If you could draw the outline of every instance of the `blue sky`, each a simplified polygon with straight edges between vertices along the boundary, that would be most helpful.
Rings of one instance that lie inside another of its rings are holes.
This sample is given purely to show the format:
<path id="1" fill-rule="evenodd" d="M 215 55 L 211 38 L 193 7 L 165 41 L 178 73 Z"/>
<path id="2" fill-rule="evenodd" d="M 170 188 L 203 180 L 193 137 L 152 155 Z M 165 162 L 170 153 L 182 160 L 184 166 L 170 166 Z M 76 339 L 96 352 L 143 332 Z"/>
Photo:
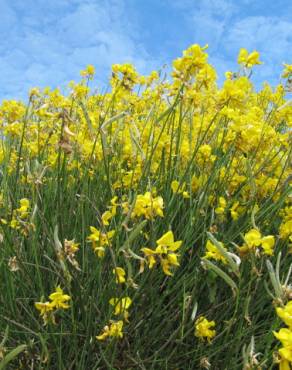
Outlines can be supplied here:
<path id="1" fill-rule="evenodd" d="M 194 43 L 209 44 L 210 62 L 216 67 L 221 81 L 226 70 L 237 70 L 236 60 L 239 48 L 244 47 L 251 51 L 255 49 L 260 52 L 264 65 L 255 68 L 253 79 L 257 85 L 266 80 L 273 84 L 278 83 L 283 61 L 292 64 L 292 1 L 286 0 L 208 0 L 35 0 L 0 0 L 0 99 L 26 99 L 28 90 L 35 86 L 43 87 L 47 86 L 64 88 L 69 81 L 79 79 L 79 71 L 89 64 L 96 66 L 96 86 L 105 86 L 112 63 L 133 62 L 141 74 L 161 67 L 165 64 L 170 65 L 173 59 L 180 56 L 182 51 Z"/>

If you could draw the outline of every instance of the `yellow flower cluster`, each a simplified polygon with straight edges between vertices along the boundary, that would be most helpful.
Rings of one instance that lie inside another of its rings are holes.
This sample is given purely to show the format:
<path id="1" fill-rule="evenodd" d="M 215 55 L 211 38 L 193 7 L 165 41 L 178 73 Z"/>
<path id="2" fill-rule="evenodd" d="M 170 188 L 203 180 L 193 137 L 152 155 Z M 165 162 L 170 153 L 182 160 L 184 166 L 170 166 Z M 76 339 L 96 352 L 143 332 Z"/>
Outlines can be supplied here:
<path id="1" fill-rule="evenodd" d="M 56 310 L 61 309 L 67 309 L 70 307 L 68 303 L 67 302 L 72 298 L 68 295 L 63 293 L 63 291 L 60 286 L 58 286 L 55 291 L 56 292 L 51 293 L 49 297 L 50 301 L 42 302 L 35 302 L 35 306 L 37 310 L 39 310 L 45 324 L 49 322 L 51 322 L 55 323 L 55 321 L 54 314 Z"/>
<path id="2" fill-rule="evenodd" d="M 123 338 L 123 324 L 124 324 L 122 320 L 118 320 L 120 321 L 111 321 L 109 325 L 106 325 L 103 329 L 103 333 L 95 337 L 97 338 L 95 339 L 103 341 L 109 337 L 116 338 Z"/>
<path id="3" fill-rule="evenodd" d="M 209 240 L 208 240 L 206 244 L 206 252 L 204 256 L 204 258 L 208 259 L 212 259 L 220 261 L 224 263 L 226 263 L 226 259 L 220 252 L 213 243 Z M 219 242 L 222 248 L 227 251 L 223 243 L 221 242 Z"/>
<path id="4" fill-rule="evenodd" d="M 212 329 L 215 327 L 215 321 L 208 321 L 208 319 L 206 317 L 202 316 L 198 318 L 195 323 L 195 336 L 201 339 L 207 339 L 209 343 L 213 337 L 214 338 L 216 334 L 216 330 Z"/>
<path id="5" fill-rule="evenodd" d="M 249 292 L 255 280 L 248 275 L 250 268 L 243 268 L 237 253 L 253 265 L 253 270 L 263 275 L 262 259 L 273 258 L 279 250 L 283 255 L 292 243 L 292 211 L 289 190 L 291 186 L 291 145 L 292 107 L 285 95 L 291 85 L 292 66 L 286 64 L 279 84 L 274 88 L 265 83 L 257 92 L 251 81 L 251 69 L 262 63 L 258 52 L 241 49 L 238 56 L 238 72 L 228 71 L 222 86 L 217 83 L 216 71 L 208 61 L 207 48 L 196 44 L 191 46 L 173 63 L 170 81 L 156 71 L 142 77 L 131 63 L 113 65 L 109 91 L 103 93 L 91 89 L 90 81 L 95 77 L 95 67 L 89 64 L 81 73 L 81 81 L 69 83 L 70 93 L 64 96 L 59 90 L 32 88 L 27 105 L 13 100 L 3 102 L 0 107 L 0 128 L 2 143 L 0 150 L 1 179 L 4 191 L 0 195 L 0 240 L 15 246 L 12 256 L 5 254 L 1 261 L 7 261 L 12 280 L 27 267 L 37 265 L 40 281 L 42 271 L 51 271 L 72 286 L 72 292 L 79 289 L 80 302 L 85 302 L 83 309 L 71 310 L 77 328 L 81 314 L 91 305 L 82 295 L 94 296 L 90 289 L 98 284 L 99 292 L 104 301 L 93 304 L 88 312 L 105 303 L 108 311 L 97 308 L 100 319 L 98 341 L 120 339 L 125 336 L 131 313 L 131 329 L 143 327 L 143 318 L 135 319 L 131 310 L 136 302 L 135 313 L 145 302 L 153 304 L 152 297 L 166 295 L 164 313 L 170 308 L 173 312 L 172 319 L 182 318 L 179 330 L 181 337 L 177 343 L 173 336 L 169 345 L 188 346 L 184 341 L 188 323 L 186 318 L 196 289 L 200 290 L 200 279 L 205 279 L 203 289 L 214 283 L 213 275 L 200 270 L 200 262 L 230 287 L 240 303 L 246 275 L 250 279 Z M 279 350 L 281 370 L 289 370 L 292 356 L 291 331 L 291 301 L 286 306 L 277 308 L 277 313 L 287 326 L 274 333 L 284 346 Z M 58 286 L 46 302 L 43 298 L 34 304 L 45 324 L 54 323 L 57 310 L 68 309 L 71 298 Z M 194 323 L 195 337 L 210 341 L 216 336 L 215 323 L 201 315 Z M 114 352 L 132 345 L 134 336 L 115 348 Z M 65 243 L 59 242 L 57 233 L 52 234 L 51 226 L 56 224 Z M 184 277 L 197 272 L 198 283 L 193 284 Z M 81 243 L 65 239 L 65 235 L 74 235 Z M 123 368 L 131 368 L 139 363 L 134 360 L 129 366 L 122 364 Z M 53 247 L 43 254 L 44 246 L 51 243 Z M 149 353 L 143 353 L 146 359 L 155 358 Z M 156 362 L 162 364 L 158 350 Z M 12 248 L 0 248 L 7 254 Z M 183 304 L 176 302 L 183 294 Z M 113 356 L 111 364 L 119 367 Z"/>
<path id="6" fill-rule="evenodd" d="M 282 328 L 277 332 L 273 332 L 274 336 L 281 342 L 282 346 L 279 350 L 280 360 L 280 370 L 290 370 L 292 367 L 292 301 L 290 301 L 283 307 L 277 307 L 276 310 L 277 314 L 281 319 L 287 326 L 286 328 Z"/>
<path id="7" fill-rule="evenodd" d="M 144 194 L 139 194 L 137 197 L 132 210 L 131 215 L 132 218 L 144 216 L 147 219 L 151 219 L 157 216 L 163 217 L 163 198 L 160 196 L 155 197 L 150 193 L 152 192 L 147 192 L 143 195 Z M 128 202 L 124 202 L 123 204 L 122 202 L 122 207 L 125 213 L 128 213 L 130 209 L 129 203 Z"/>
<path id="8" fill-rule="evenodd" d="M 35 227 L 33 223 L 29 221 L 30 211 L 30 203 L 29 199 L 25 198 L 21 198 L 19 202 L 20 204 L 19 208 L 17 208 L 13 210 L 11 219 L 8 222 L 7 218 L 1 218 L 0 220 L 3 225 L 8 225 L 13 229 L 17 230 L 26 237 L 28 235 L 30 231 L 34 230 L 34 226 Z"/>
<path id="9" fill-rule="evenodd" d="M 143 248 L 141 249 L 148 261 L 149 267 L 150 269 L 159 261 L 163 270 L 166 275 L 172 275 L 170 268 L 173 266 L 179 266 L 178 257 L 178 253 L 174 253 L 181 247 L 182 241 L 174 241 L 174 237 L 172 231 L 168 231 L 168 232 L 164 234 L 161 238 L 156 241 L 157 246 L 154 250 L 149 248 Z"/>
<path id="10" fill-rule="evenodd" d="M 284 239 L 288 239 L 290 242 L 290 247 L 292 247 L 292 206 L 288 207 L 285 207 L 282 211 L 282 218 L 283 216 L 282 222 L 279 228 L 279 233 L 281 238 Z"/>
<path id="11" fill-rule="evenodd" d="M 238 62 L 240 64 L 242 64 L 248 68 L 251 68 L 252 66 L 261 64 L 263 63 L 259 61 L 259 53 L 256 51 L 254 51 L 249 54 L 247 50 L 243 48 L 239 51 Z"/>
<path id="12" fill-rule="evenodd" d="M 263 236 L 262 235 L 260 231 L 256 229 L 251 229 L 251 230 L 247 232 L 244 236 L 244 238 L 245 244 L 241 247 L 238 248 L 240 253 L 243 254 L 251 251 L 256 250 L 257 247 L 260 247 L 264 254 L 269 255 L 273 255 L 273 251 L 275 243 L 275 238 L 273 235 Z"/>
<path id="13" fill-rule="evenodd" d="M 183 198 L 190 198 L 190 196 L 188 192 L 184 190 L 186 185 L 184 182 L 181 186 L 177 180 L 173 180 L 171 184 L 171 188 L 173 192 L 173 193 L 182 194 Z"/>
<path id="14" fill-rule="evenodd" d="M 122 316 L 122 320 L 115 321 L 111 320 L 110 323 L 103 328 L 103 332 L 100 335 L 96 336 L 96 339 L 101 341 L 105 340 L 110 337 L 115 338 L 122 338 L 123 336 L 123 331 L 124 321 L 128 323 L 129 314 L 128 309 L 131 305 L 132 304 L 132 300 L 128 297 L 125 297 L 121 298 L 112 298 L 109 300 L 109 304 L 114 307 L 114 315 L 117 316 Z"/>
<path id="15" fill-rule="evenodd" d="M 99 258 L 100 258 L 104 257 L 105 253 L 105 247 L 110 245 L 111 241 L 115 234 L 115 230 L 112 230 L 108 232 L 102 232 L 91 225 L 90 228 L 91 233 L 88 237 L 87 239 L 92 242 L 92 246 L 93 250 Z"/>

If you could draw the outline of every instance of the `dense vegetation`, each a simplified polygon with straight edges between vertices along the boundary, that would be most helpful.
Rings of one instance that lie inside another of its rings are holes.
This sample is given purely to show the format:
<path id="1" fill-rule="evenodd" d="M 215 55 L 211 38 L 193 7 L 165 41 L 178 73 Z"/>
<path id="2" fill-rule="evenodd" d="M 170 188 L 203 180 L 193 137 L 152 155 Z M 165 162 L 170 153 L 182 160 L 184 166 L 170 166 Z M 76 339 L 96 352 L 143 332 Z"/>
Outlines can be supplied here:
<path id="1" fill-rule="evenodd" d="M 221 89 L 216 83 L 216 70 L 208 63 L 206 49 L 194 44 L 174 61 L 171 78 L 155 71 L 148 76 L 140 76 L 131 64 L 113 65 L 109 92 L 103 93 L 89 88 L 95 72 L 92 65 L 81 72 L 81 82 L 70 84 L 71 93 L 65 96 L 57 90 L 32 88 L 27 105 L 18 101 L 3 101 L 0 110 L 1 143 L 0 246 L 0 369 L 181 369 L 271 369 L 277 367 L 289 369 L 292 356 L 292 289 L 290 285 L 292 229 L 291 182 L 291 134 L 292 108 L 287 98 L 291 85 L 292 65 L 286 65 L 279 85 L 273 88 L 266 84 L 256 93 L 250 78 L 253 66 L 261 64 L 258 53 L 241 49 L 238 59 L 239 71 L 228 73 Z"/>

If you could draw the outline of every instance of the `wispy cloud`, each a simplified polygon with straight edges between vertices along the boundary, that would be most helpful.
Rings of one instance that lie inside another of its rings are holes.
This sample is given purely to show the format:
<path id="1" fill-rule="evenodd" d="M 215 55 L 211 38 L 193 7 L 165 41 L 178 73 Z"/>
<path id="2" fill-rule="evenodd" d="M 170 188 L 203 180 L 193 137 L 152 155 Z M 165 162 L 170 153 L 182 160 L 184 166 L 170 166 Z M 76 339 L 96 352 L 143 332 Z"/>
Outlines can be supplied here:
<path id="1" fill-rule="evenodd" d="M 247 48 L 249 51 L 258 50 L 264 63 L 255 73 L 254 80 L 258 85 L 260 81 L 267 80 L 273 84 L 277 83 L 282 67 L 282 62 L 286 61 L 291 63 L 292 57 L 292 23 L 287 18 L 287 11 L 292 10 L 291 4 L 287 1 L 281 1 L 276 4 L 271 1 L 265 1 L 253 2 L 249 0 L 242 0 L 237 2 L 228 0 L 201 0 L 194 2 L 190 0 L 182 0 L 174 6 L 184 11 L 184 16 L 186 20 L 188 28 L 193 32 L 194 41 L 202 44 L 209 43 L 210 60 L 216 67 L 222 79 L 223 72 L 227 70 L 236 70 L 237 67 L 236 62 L 237 53 L 241 47 Z M 270 8 L 270 13 L 266 10 Z"/>
<path id="2" fill-rule="evenodd" d="M 237 70 L 236 58 L 240 48 L 244 47 L 251 51 L 257 48 L 265 65 L 258 67 L 252 79 L 259 85 L 263 79 L 276 84 L 282 67 L 281 62 L 292 63 L 292 25 L 288 15 L 292 13 L 292 4 L 287 0 L 261 0 L 257 1 L 245 0 L 159 0 L 149 0 L 144 2 L 133 0 L 0 0 L 0 98 L 23 98 L 32 86 L 65 86 L 71 79 L 78 79 L 79 71 L 88 64 L 95 64 L 97 71 L 97 84 L 106 84 L 111 64 L 116 63 L 133 62 L 141 73 L 160 68 L 164 63 L 171 64 L 172 59 L 179 57 L 183 49 L 194 43 L 209 44 L 210 61 L 218 71 L 221 83 L 225 70 Z"/>
<path id="3" fill-rule="evenodd" d="M 17 0 L 12 6 L 10 2 L 1 0 L 0 12 L 6 16 L 0 16 L 1 34 L 6 33 L 8 37 L 0 39 L 1 56 L 0 61 L 0 76 L 1 94 L 3 98 L 21 97 L 25 96 L 28 89 L 33 86 L 59 85 L 63 86 L 72 79 L 78 78 L 79 71 L 89 63 L 94 64 L 97 68 L 97 74 L 100 78 L 100 83 L 105 81 L 109 73 L 110 66 L 114 63 L 133 62 L 142 73 L 148 70 L 156 64 L 153 57 L 148 54 L 145 47 L 136 39 L 134 29 L 126 14 L 123 1 L 113 1 L 103 2 L 99 1 L 57 0 L 46 2 L 42 0 L 24 4 Z M 7 33 L 8 29 L 12 30 Z"/>

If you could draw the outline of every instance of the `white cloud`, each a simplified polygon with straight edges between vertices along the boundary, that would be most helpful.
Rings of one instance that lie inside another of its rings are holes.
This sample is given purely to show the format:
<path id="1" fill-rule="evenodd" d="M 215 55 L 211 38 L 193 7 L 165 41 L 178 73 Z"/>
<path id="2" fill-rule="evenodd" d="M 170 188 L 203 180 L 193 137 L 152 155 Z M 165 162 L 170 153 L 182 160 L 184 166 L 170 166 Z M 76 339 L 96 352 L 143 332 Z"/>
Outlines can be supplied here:
<path id="1" fill-rule="evenodd" d="M 1 0 L 0 15 L 0 26 L 3 20 L 4 27 L 0 28 L 1 36 L 5 33 L 8 37 L 0 37 L 0 50 L 2 54 L 0 61 L 0 81 L 2 97 L 7 98 L 20 98 L 25 96 L 31 87 L 36 86 L 59 85 L 63 86 L 72 79 L 79 79 L 79 71 L 88 64 L 94 64 L 97 68 L 97 77 L 100 83 L 106 82 L 106 78 L 109 74 L 110 66 L 114 63 L 133 62 L 141 73 L 148 71 L 158 63 L 147 53 L 145 48 L 137 39 L 139 34 L 127 17 L 123 0 L 96 1 L 62 0 L 49 1 L 41 0 L 28 0 L 25 8 L 23 2 L 17 0 L 11 5 L 7 0 Z M 11 33 L 7 34 L 7 29 L 11 29 Z M 17 95 L 21 90 L 21 96 Z"/>
<path id="2" fill-rule="evenodd" d="M 216 68 L 222 80 L 225 70 L 237 70 L 236 57 L 241 46 L 251 50 L 258 49 L 265 64 L 256 68 L 253 78 L 256 82 L 265 79 L 273 83 L 277 81 L 283 62 L 292 63 L 292 24 L 288 19 L 283 6 L 279 7 L 279 12 L 265 16 L 256 12 L 259 7 L 258 3 L 247 0 L 234 1 L 230 0 L 159 0 L 155 9 L 161 10 L 161 16 L 155 18 L 156 22 L 161 19 L 161 24 L 152 26 L 151 20 L 143 18 L 150 16 L 150 4 L 144 14 L 139 1 L 116 0 L 0 0 L 0 98 L 23 98 L 32 86 L 65 86 L 68 81 L 79 78 L 79 71 L 88 64 L 95 64 L 97 71 L 97 78 L 99 85 L 106 82 L 110 67 L 114 63 L 133 62 L 140 73 L 144 73 L 161 67 L 164 62 L 171 64 L 170 54 L 174 58 L 180 55 L 181 49 L 193 43 L 209 44 L 210 61 Z"/>
<path id="3" fill-rule="evenodd" d="M 260 51 L 261 59 L 264 63 L 261 67 L 257 68 L 256 75 L 257 80 L 267 80 L 274 84 L 278 82 L 280 73 L 282 69 L 282 64 L 284 61 L 291 63 L 292 57 L 292 51 L 291 47 L 292 43 L 292 24 L 278 17 L 250 16 L 234 23 L 226 36 L 225 48 L 228 54 L 229 54 L 241 47 L 246 47 L 249 51 L 256 50 Z"/>
<path id="4" fill-rule="evenodd" d="M 292 23 L 281 19 L 282 18 L 276 17 L 250 16 L 236 22 L 235 23 L 229 33 L 227 39 L 227 48 L 233 48 L 241 43 L 243 47 L 250 49 L 257 48 L 255 49 L 260 49 L 274 59 L 277 59 L 284 55 L 291 56 L 292 34 Z"/>
<path id="5" fill-rule="evenodd" d="M 286 19 L 285 8 L 282 4 L 277 13 L 266 16 L 252 14 L 258 14 L 258 9 L 266 5 L 265 1 L 263 4 L 254 3 L 250 0 L 242 0 L 238 2 L 226 0 L 181 0 L 173 5 L 182 11 L 186 20 L 188 27 L 193 36 L 194 43 L 209 44 L 210 60 L 217 70 L 220 77 L 227 70 L 235 70 L 238 68 L 236 62 L 238 52 L 241 47 L 247 48 L 249 51 L 258 50 L 264 63 L 262 66 L 255 68 L 253 79 L 257 83 L 266 79 L 273 84 L 277 83 L 282 67 L 282 62 L 286 62 L 291 63 L 292 57 L 292 23 Z M 284 1 L 287 7 L 288 2 Z"/>

